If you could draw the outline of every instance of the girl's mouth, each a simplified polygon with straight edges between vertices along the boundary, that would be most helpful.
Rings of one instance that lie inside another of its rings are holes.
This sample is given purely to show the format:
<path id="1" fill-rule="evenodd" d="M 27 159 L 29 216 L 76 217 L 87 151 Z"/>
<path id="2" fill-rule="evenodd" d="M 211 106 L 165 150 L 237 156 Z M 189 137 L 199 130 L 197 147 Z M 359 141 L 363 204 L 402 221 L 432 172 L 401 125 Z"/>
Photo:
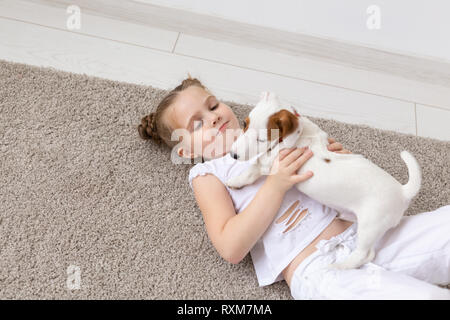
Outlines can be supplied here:
<path id="1" fill-rule="evenodd" d="M 224 132 L 226 128 L 229 121 L 225 122 L 219 129 L 219 132 Z"/>

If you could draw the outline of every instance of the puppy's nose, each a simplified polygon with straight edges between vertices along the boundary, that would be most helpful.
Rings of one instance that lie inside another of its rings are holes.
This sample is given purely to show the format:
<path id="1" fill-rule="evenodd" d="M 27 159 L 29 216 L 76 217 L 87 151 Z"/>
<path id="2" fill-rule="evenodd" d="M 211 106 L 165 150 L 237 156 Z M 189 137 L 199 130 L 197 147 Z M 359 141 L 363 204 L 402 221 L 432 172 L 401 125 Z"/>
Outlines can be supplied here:
<path id="1" fill-rule="evenodd" d="M 232 158 L 236 159 L 237 160 L 238 159 L 238 155 L 232 152 L 230 154 Z"/>

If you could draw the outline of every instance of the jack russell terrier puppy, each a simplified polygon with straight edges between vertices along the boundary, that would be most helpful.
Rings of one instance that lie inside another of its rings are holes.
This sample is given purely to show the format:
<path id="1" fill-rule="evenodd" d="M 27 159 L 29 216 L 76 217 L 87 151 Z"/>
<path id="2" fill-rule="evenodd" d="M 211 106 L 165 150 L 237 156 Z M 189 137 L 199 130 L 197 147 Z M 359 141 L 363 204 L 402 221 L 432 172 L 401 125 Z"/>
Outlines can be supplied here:
<path id="1" fill-rule="evenodd" d="M 308 146 L 314 154 L 299 170 L 298 174 L 310 171 L 314 173 L 313 177 L 294 186 L 300 191 L 319 202 L 337 210 L 344 219 L 352 221 L 355 215 L 357 220 L 357 246 L 345 261 L 330 266 L 340 269 L 357 268 L 366 263 L 372 261 L 375 256 L 374 243 L 389 229 L 397 226 L 414 196 L 418 193 L 421 183 L 421 169 L 415 158 L 407 150 L 399 154 L 408 167 L 409 180 L 407 184 L 402 185 L 385 171 L 361 155 L 355 154 L 340 154 L 327 150 L 328 135 L 309 119 L 300 115 L 294 107 L 280 108 L 276 94 L 269 92 L 263 92 L 260 100 L 246 119 L 246 125 L 240 137 L 231 145 L 230 156 L 238 160 L 245 161 L 257 156 L 257 160 L 242 174 L 227 181 L 228 187 L 237 189 L 254 182 L 262 175 L 268 175 L 275 159 L 281 149 Z"/>

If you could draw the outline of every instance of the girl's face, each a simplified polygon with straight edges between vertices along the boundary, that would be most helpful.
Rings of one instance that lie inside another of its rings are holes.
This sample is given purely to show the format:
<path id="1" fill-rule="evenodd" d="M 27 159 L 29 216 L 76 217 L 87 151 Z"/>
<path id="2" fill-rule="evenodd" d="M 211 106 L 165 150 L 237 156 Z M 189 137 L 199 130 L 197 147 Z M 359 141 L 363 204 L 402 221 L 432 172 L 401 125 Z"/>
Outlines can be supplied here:
<path id="1" fill-rule="evenodd" d="M 201 88 L 196 86 L 191 86 L 179 93 L 173 104 L 168 110 L 171 123 L 173 128 L 183 130 L 179 132 L 183 136 L 182 141 L 177 147 L 177 152 L 179 156 L 190 158 L 195 158 L 201 156 L 207 159 L 212 159 L 224 156 L 228 153 L 233 143 L 242 132 L 239 122 L 237 118 L 229 106 L 217 100 L 215 96 Z M 225 122 L 226 126 L 219 130 Z"/>

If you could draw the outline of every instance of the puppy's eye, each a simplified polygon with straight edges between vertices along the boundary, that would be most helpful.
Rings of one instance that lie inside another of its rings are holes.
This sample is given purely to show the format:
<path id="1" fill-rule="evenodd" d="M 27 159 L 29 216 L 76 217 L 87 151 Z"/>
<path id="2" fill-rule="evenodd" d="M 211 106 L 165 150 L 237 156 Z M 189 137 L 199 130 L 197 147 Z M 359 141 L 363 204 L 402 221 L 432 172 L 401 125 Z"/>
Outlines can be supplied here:
<path id="1" fill-rule="evenodd" d="M 257 138 L 256 140 L 259 142 L 265 142 L 268 140 L 265 140 Z"/>

